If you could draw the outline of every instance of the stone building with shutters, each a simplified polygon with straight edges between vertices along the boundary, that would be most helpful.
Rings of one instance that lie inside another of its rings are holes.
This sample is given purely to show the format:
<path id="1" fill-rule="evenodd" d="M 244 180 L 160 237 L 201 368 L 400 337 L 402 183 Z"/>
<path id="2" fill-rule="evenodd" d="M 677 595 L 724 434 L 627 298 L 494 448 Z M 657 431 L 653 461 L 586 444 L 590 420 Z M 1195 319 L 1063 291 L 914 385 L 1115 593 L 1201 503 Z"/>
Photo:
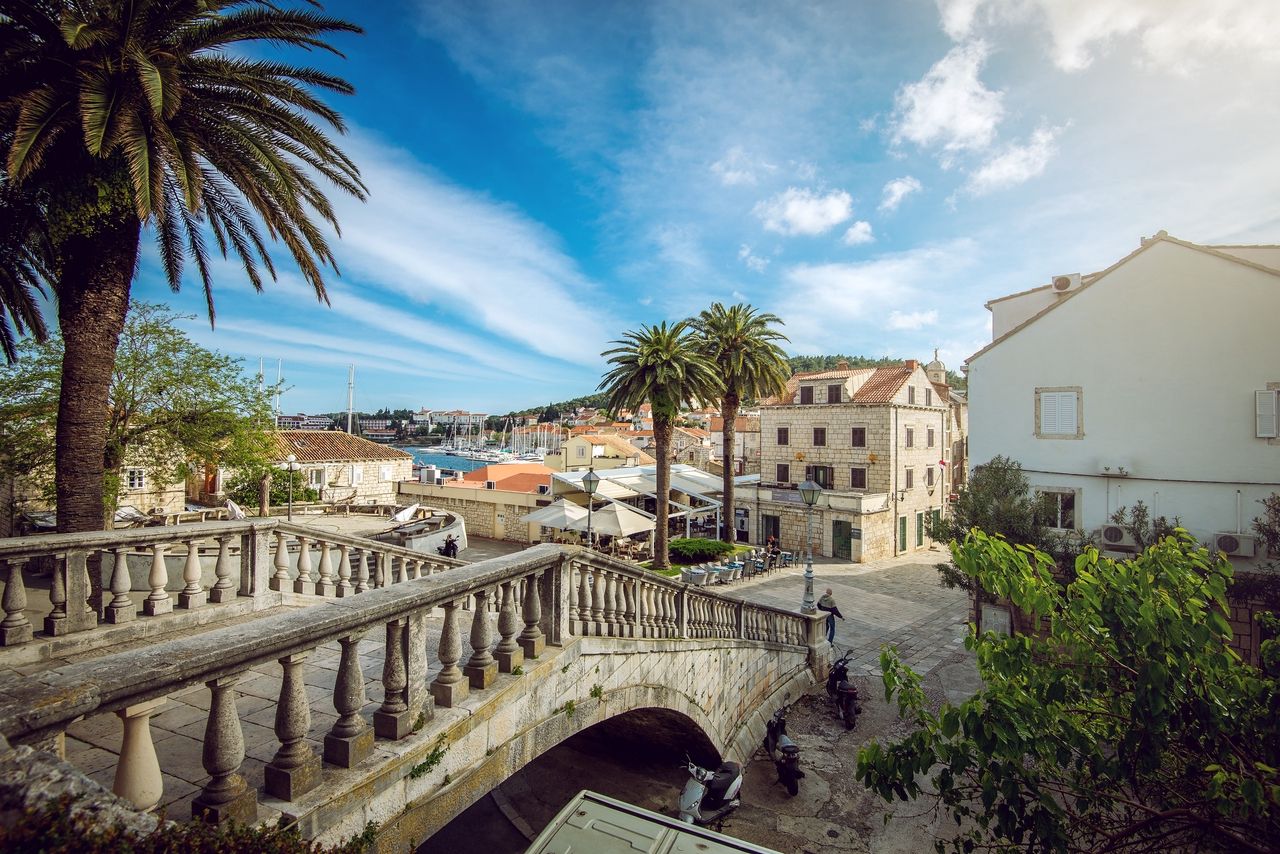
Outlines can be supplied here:
<path id="1" fill-rule="evenodd" d="M 808 478 L 824 489 L 811 513 L 814 554 L 863 562 L 926 548 L 933 544 L 926 533 L 929 517 L 945 512 L 951 487 L 952 449 L 964 447 L 964 437 L 954 435 L 963 424 L 963 399 L 951 397 L 944 366 L 936 360 L 925 367 L 913 359 L 897 365 L 875 368 L 851 368 L 843 362 L 834 370 L 795 375 L 789 382 L 786 394 L 763 405 L 760 411 L 760 483 L 754 487 L 740 487 L 735 494 L 735 526 L 753 543 L 763 543 L 770 534 L 779 538 L 783 548 L 800 554 L 805 550 L 808 510 L 796 487 Z"/>
<path id="2" fill-rule="evenodd" d="M 304 482 L 319 492 L 321 501 L 337 503 L 377 504 L 395 504 L 397 500 L 397 484 L 413 479 L 413 457 L 409 453 L 339 431 L 280 430 L 270 433 L 272 465 L 284 466 L 289 454 L 295 455 Z"/>

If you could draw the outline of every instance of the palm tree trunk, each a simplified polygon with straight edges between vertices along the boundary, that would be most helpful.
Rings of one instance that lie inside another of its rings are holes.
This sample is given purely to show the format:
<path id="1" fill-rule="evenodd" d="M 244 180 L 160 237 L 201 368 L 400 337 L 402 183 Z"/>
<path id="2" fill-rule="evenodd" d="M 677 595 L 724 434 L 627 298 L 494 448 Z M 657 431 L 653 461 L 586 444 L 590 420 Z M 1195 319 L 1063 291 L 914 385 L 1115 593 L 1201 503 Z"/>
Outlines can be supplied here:
<path id="1" fill-rule="evenodd" d="M 726 394 L 722 400 L 721 413 L 723 423 L 722 428 L 723 460 L 722 506 L 721 510 L 722 526 L 721 537 L 724 542 L 732 544 L 736 543 L 736 534 L 734 524 L 734 478 L 736 470 L 735 460 L 736 456 L 736 420 L 740 407 L 740 398 L 735 394 Z"/>
<path id="2" fill-rule="evenodd" d="M 655 542 L 653 566 L 656 571 L 669 569 L 668 538 L 669 498 L 670 488 L 670 464 L 671 425 L 669 420 L 654 413 L 654 437 L 655 441 L 657 501 L 656 514 Z"/>

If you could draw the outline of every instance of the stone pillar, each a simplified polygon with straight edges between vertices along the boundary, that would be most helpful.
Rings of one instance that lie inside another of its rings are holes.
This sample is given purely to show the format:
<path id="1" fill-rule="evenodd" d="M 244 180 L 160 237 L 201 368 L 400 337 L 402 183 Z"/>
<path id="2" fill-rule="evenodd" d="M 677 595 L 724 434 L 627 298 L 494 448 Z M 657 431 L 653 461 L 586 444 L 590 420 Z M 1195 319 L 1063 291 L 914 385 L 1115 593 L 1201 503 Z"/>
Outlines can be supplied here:
<path id="1" fill-rule="evenodd" d="M 521 625 L 516 611 L 514 586 L 519 582 L 507 581 L 501 584 L 501 601 L 498 620 L 498 627 L 500 639 L 494 653 L 500 672 L 509 673 L 516 667 L 523 664 L 524 654 L 516 639 L 516 634 Z"/>
<path id="2" fill-rule="evenodd" d="M 618 591 L 618 578 L 614 572 L 607 572 L 605 576 L 605 589 L 603 615 L 604 622 L 602 634 L 609 636 L 619 636 L 619 615 L 617 607 Z"/>
<path id="3" fill-rule="evenodd" d="M 112 597 L 105 610 L 106 623 L 117 624 L 132 621 L 136 618 L 136 608 L 130 596 L 131 581 L 127 563 L 127 551 L 123 546 L 113 550 L 113 565 L 109 587 Z"/>
<path id="4" fill-rule="evenodd" d="M 584 564 L 578 565 L 579 581 L 577 600 L 578 604 L 578 611 L 577 618 L 579 622 L 578 633 L 583 636 L 590 634 L 592 599 L 592 580 L 588 567 Z"/>
<path id="5" fill-rule="evenodd" d="M 271 588 L 272 567 L 269 542 L 270 531 L 257 522 L 251 524 L 249 530 L 240 535 L 241 555 L 238 594 L 244 596 L 251 596 L 261 602 Z"/>
<path id="6" fill-rule="evenodd" d="M 519 637 L 519 643 L 526 658 L 537 659 L 545 647 L 545 637 L 540 625 L 542 617 L 539 589 L 543 574 L 540 572 L 524 577 L 524 597 L 522 618 L 525 626 Z"/>
<path id="7" fill-rule="evenodd" d="M 297 576 L 293 584 L 293 589 L 296 594 L 314 595 L 316 591 L 316 586 L 311 574 L 312 569 L 310 551 L 310 539 L 302 535 L 295 535 L 299 546 L 299 552 L 297 562 Z"/>
<path id="8" fill-rule="evenodd" d="M 187 552 L 183 570 L 184 587 L 179 596 L 178 607 L 186 609 L 194 609 L 206 604 L 207 595 L 201 583 L 202 571 L 198 548 L 198 540 L 194 539 L 187 542 Z"/>
<path id="9" fill-rule="evenodd" d="M 338 574 L 338 582 L 336 588 L 336 594 L 340 599 L 354 595 L 356 590 L 351 581 L 352 575 L 352 569 L 350 559 L 350 546 L 341 543 L 338 548 L 340 552 Z"/>
<path id="10" fill-rule="evenodd" d="M 171 613 L 173 609 L 173 601 L 165 588 L 168 582 L 168 574 L 165 553 L 168 545 L 164 543 L 157 543 L 152 546 L 152 559 L 148 582 L 151 591 L 143 603 L 144 613 L 148 616 L 154 616 Z M 74 602 L 69 591 L 68 603 Z"/>
<path id="11" fill-rule="evenodd" d="M 27 562 L 27 558 L 11 558 L 6 561 L 7 571 L 5 590 L 0 605 L 6 614 L 0 625 L 0 646 L 14 646 L 30 642 L 33 638 L 33 627 L 25 613 L 27 598 L 22 569 Z"/>
<path id="12" fill-rule="evenodd" d="M 277 529 L 275 533 L 276 547 L 274 558 L 274 573 L 270 580 L 270 589 L 276 591 L 285 591 L 290 589 L 290 583 L 288 549 L 288 542 L 284 531 Z"/>
<path id="13" fill-rule="evenodd" d="M 342 649 L 339 670 L 334 692 L 334 706 L 340 716 L 324 739 L 324 760 L 345 768 L 351 768 L 372 753 L 375 732 L 371 731 L 361 714 L 366 701 L 363 676 L 358 655 L 358 645 L 363 632 L 338 639 Z"/>
<path id="14" fill-rule="evenodd" d="M 807 665 L 813 673 L 816 682 L 820 684 L 825 682 L 830 667 L 831 651 L 831 645 L 827 642 L 825 629 L 827 614 L 823 612 L 804 615 L 806 623 L 805 628 L 805 643 L 808 648 Z"/>
<path id="15" fill-rule="evenodd" d="M 320 558 L 318 566 L 318 573 L 319 577 L 315 587 L 315 593 L 320 596 L 331 597 L 336 594 L 336 587 L 334 583 L 331 553 L 333 548 L 327 541 L 317 540 L 317 544 L 320 550 Z"/>
<path id="16" fill-rule="evenodd" d="M 163 793 L 163 779 L 149 728 L 150 716 L 167 701 L 161 698 L 124 708 L 116 712 L 123 724 L 123 735 L 121 749 L 112 788 L 113 792 L 131 803 L 140 811 L 149 811 L 159 803 Z"/>
<path id="17" fill-rule="evenodd" d="M 448 602 L 443 605 L 445 611 L 444 622 L 438 654 L 442 668 L 431 684 L 431 691 L 436 704 L 449 709 L 458 704 L 469 695 L 469 682 L 463 678 L 463 673 L 457 666 L 461 651 L 457 613 L 459 602 Z"/>
<path id="18" fill-rule="evenodd" d="M 221 535 L 217 537 L 218 543 L 218 554 L 215 566 L 215 572 L 216 580 L 214 585 L 209 591 L 208 595 L 210 603 L 222 603 L 232 601 L 237 597 L 237 585 L 231 578 L 232 562 L 230 554 L 231 536 Z"/>
<path id="19" fill-rule="evenodd" d="M 382 678 L 384 693 L 384 700 L 379 710 L 374 713 L 374 730 L 377 736 L 392 740 L 399 740 L 411 733 L 413 722 L 407 699 L 406 620 L 392 620 L 387 623 L 385 629 L 385 654 Z"/>
<path id="20" fill-rule="evenodd" d="M 275 733 L 282 745 L 264 769 L 264 788 L 267 794 L 280 799 L 290 801 L 316 787 L 321 781 L 321 761 L 304 741 L 310 727 L 310 710 L 302 677 L 303 662 L 311 654 L 307 651 L 279 659 L 283 672 L 281 691 L 275 715 Z"/>
<path id="21" fill-rule="evenodd" d="M 470 681 L 470 687 L 477 689 L 484 689 L 490 686 L 496 678 L 498 667 L 491 652 L 492 636 L 492 626 L 487 606 L 490 591 L 480 590 L 474 593 L 475 604 L 470 635 L 470 641 L 473 651 L 464 670 Z"/>
<path id="22" fill-rule="evenodd" d="M 639 605 L 638 636 L 643 637 L 653 637 L 653 586 L 646 582 L 640 582 L 638 594 Z"/>
<path id="23" fill-rule="evenodd" d="M 59 636 L 67 634 L 70 630 L 67 623 L 67 613 L 66 566 L 55 566 L 51 575 L 50 597 L 51 609 L 44 621 L 44 632 L 50 636 Z M 66 559 L 70 561 L 70 554 Z"/>
<path id="24" fill-rule="evenodd" d="M 688 637 L 689 622 L 688 607 L 689 598 L 687 588 L 683 588 L 676 592 L 675 598 L 676 636 L 681 638 Z"/>
<path id="25" fill-rule="evenodd" d="M 370 589 L 370 573 L 368 561 L 368 550 L 363 548 L 358 550 L 356 569 L 356 581 L 354 589 L 355 593 L 360 593 L 365 592 Z"/>
<path id="26" fill-rule="evenodd" d="M 593 567 L 594 584 L 592 588 L 590 625 L 585 633 L 594 636 L 606 635 L 608 633 L 605 621 L 605 595 L 606 587 L 605 574 L 600 570 Z"/>
<path id="27" fill-rule="evenodd" d="M 624 577 L 621 581 L 623 601 L 621 620 L 622 624 L 622 637 L 638 637 L 637 624 L 637 584 L 636 580 Z"/>
<path id="28" fill-rule="evenodd" d="M 233 686 L 240 676 L 229 676 L 205 683 L 211 689 L 211 703 L 205 731 L 202 757 L 204 768 L 212 778 L 191 804 L 192 818 L 218 824 L 232 821 L 242 824 L 255 824 L 257 817 L 257 791 L 249 787 L 239 771 L 245 755 L 242 727 L 236 707 Z"/>

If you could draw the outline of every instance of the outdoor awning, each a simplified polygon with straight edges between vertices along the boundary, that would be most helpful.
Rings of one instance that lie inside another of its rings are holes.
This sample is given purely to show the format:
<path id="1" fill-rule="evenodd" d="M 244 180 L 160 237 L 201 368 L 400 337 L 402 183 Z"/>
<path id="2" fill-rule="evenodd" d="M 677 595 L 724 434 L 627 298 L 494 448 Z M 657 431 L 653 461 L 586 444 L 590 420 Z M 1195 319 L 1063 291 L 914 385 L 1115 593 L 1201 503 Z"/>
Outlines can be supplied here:
<path id="1" fill-rule="evenodd" d="M 656 525 L 655 520 L 647 517 L 621 504 L 610 503 L 591 513 L 591 529 L 596 534 L 618 536 L 624 536 L 653 530 Z M 588 526 L 585 510 L 583 517 L 569 525 L 570 529 L 585 532 Z"/>
<path id="2" fill-rule="evenodd" d="M 561 498 L 549 506 L 541 508 L 522 517 L 520 521 L 530 524 L 536 524 L 546 527 L 561 529 L 569 528 L 571 524 L 579 519 L 585 520 L 587 515 L 586 508 Z"/>

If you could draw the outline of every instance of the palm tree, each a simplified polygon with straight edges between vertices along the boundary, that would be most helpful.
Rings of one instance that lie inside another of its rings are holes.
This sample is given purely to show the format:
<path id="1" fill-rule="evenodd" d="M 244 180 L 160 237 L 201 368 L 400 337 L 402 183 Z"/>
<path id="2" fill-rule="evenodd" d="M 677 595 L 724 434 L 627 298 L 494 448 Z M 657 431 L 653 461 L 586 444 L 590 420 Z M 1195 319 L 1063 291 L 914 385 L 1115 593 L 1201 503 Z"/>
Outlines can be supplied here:
<path id="1" fill-rule="evenodd" d="M 668 544 L 668 524 L 670 487 L 671 429 L 685 401 L 707 401 L 715 398 L 722 388 L 713 366 L 698 350 L 688 320 L 672 324 L 644 325 L 637 331 L 627 332 L 622 339 L 613 342 L 618 346 L 603 353 L 611 367 L 597 388 L 606 392 L 606 408 L 615 413 L 622 409 L 636 409 L 647 401 L 652 406 L 656 449 L 657 511 L 654 564 L 655 570 L 665 570 L 669 567 Z"/>
<path id="2" fill-rule="evenodd" d="M 718 301 L 690 322 L 697 333 L 699 349 L 705 357 L 714 363 L 723 388 L 720 398 L 724 471 L 723 476 L 723 518 L 722 537 L 725 542 L 735 542 L 733 525 L 736 421 L 742 401 L 783 393 L 791 372 L 785 353 L 776 342 L 790 340 L 773 326 L 783 324 L 778 317 L 770 313 L 758 313 L 754 307 L 741 303 L 727 308 Z"/>
<path id="3" fill-rule="evenodd" d="M 8 189 L 40 205 L 40 222 L 32 230 L 48 233 L 53 264 L 46 281 L 55 296 L 65 351 L 56 433 L 56 488 L 59 531 L 99 530 L 104 523 L 103 482 L 108 393 L 115 352 L 124 321 L 144 225 L 153 231 L 170 288 L 179 289 L 185 260 L 191 259 L 203 286 L 211 322 L 214 314 L 207 242 L 211 237 L 222 255 L 235 254 L 255 288 L 263 287 L 261 271 L 276 277 L 263 235 L 282 242 L 319 299 L 327 301 L 321 267 L 337 267 L 318 221 L 337 227 L 334 211 L 316 177 L 360 199 L 365 191 L 355 164 L 326 136 L 324 126 L 343 133 L 343 121 L 315 92 L 351 94 L 350 84 L 331 74 L 270 59 L 254 59 L 242 45 L 258 43 L 335 51 L 325 39 L 329 34 L 361 32 L 355 25 L 312 11 L 287 10 L 265 0 L 0 0 L 0 149 Z"/>
<path id="4" fill-rule="evenodd" d="M 28 334 L 39 342 L 47 339 L 47 331 L 41 311 L 41 299 L 47 295 L 43 284 L 52 276 L 48 238 L 39 209 L 34 200 L 14 190 L 4 175 L 0 172 L 0 350 L 8 363 L 16 360 L 18 339 Z"/>

